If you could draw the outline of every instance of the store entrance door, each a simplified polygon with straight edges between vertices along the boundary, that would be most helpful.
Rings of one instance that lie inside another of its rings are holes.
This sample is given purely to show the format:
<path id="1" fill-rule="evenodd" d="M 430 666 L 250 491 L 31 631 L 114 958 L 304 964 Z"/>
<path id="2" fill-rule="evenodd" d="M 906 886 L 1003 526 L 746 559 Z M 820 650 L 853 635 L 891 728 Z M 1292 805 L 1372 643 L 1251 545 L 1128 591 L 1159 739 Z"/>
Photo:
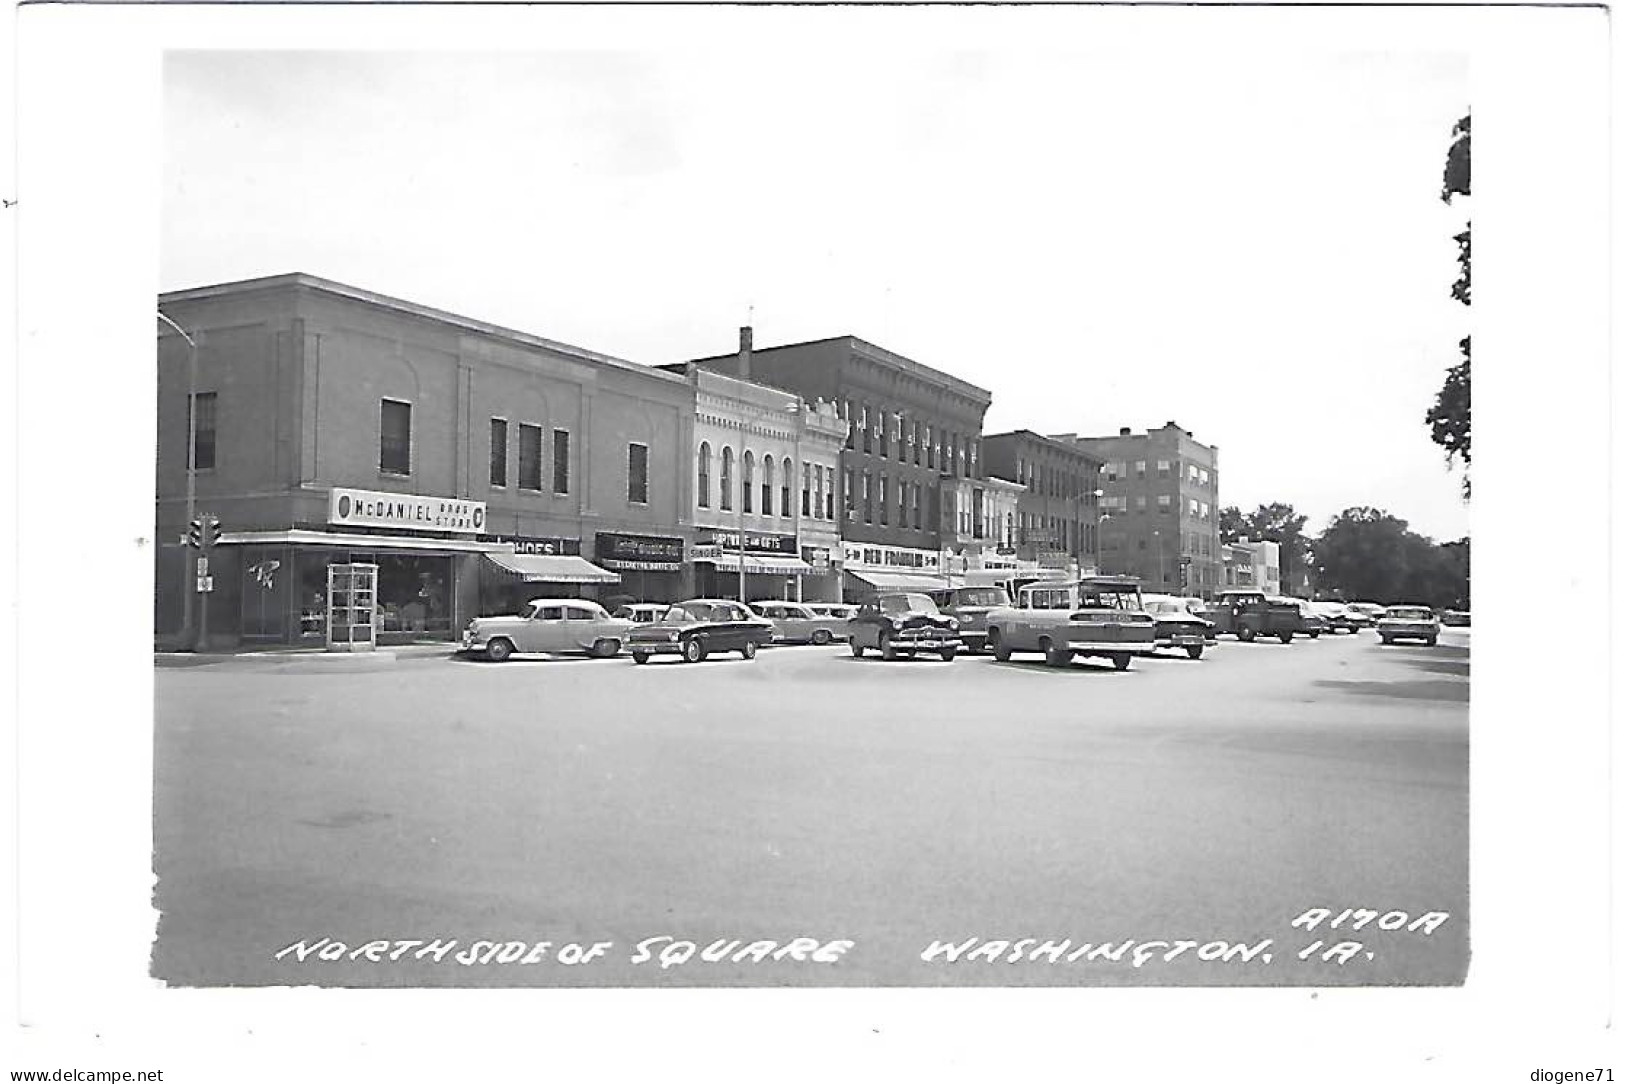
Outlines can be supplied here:
<path id="1" fill-rule="evenodd" d="M 327 647 L 328 651 L 373 651 L 376 647 L 377 576 L 378 568 L 375 564 L 333 564 L 328 565 L 327 589 L 328 609 L 328 630 Z"/>

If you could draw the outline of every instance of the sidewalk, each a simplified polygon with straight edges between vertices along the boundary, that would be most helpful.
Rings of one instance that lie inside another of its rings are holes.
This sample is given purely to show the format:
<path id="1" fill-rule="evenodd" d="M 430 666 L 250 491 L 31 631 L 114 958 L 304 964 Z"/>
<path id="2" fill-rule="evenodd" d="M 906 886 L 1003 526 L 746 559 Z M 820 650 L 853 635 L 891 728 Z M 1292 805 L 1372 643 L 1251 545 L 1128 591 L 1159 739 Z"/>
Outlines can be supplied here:
<path id="1" fill-rule="evenodd" d="M 234 663 L 245 663 L 265 665 L 312 664 L 342 669 L 346 664 L 368 668 L 392 664 L 403 659 L 450 657 L 457 651 L 457 645 L 449 640 L 442 642 L 398 645 L 357 652 L 331 652 L 315 647 L 259 647 L 203 652 L 176 652 L 154 651 L 154 666 L 161 668 L 177 668 Z"/>

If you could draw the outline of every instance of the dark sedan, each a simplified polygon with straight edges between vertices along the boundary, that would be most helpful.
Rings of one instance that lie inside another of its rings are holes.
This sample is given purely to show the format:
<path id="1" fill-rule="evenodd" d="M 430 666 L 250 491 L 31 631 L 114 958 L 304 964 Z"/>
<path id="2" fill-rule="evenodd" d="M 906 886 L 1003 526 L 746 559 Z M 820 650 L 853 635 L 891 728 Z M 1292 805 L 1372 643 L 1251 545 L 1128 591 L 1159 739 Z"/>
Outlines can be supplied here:
<path id="1" fill-rule="evenodd" d="M 1167 596 L 1145 596 L 1141 599 L 1144 611 L 1152 616 L 1155 623 L 1154 641 L 1158 649 L 1166 648 L 1184 651 L 1190 659 L 1199 659 L 1203 653 L 1211 623 L 1190 612 L 1183 600 Z"/>
<path id="2" fill-rule="evenodd" d="M 886 660 L 912 656 L 917 653 L 934 653 L 945 661 L 953 661 L 961 645 L 957 619 L 941 614 L 930 597 L 924 594 L 899 592 L 879 595 L 864 602 L 848 624 L 852 654 L 861 658 L 866 649 L 875 649 Z"/>
<path id="3" fill-rule="evenodd" d="M 696 599 L 672 605 L 659 622 L 634 627 L 629 636 L 628 648 L 636 664 L 645 664 L 656 654 L 674 654 L 690 664 L 700 662 L 713 653 L 738 651 L 745 659 L 753 659 L 759 647 L 769 642 L 772 632 L 771 623 L 755 615 L 744 606 L 731 600 Z"/>

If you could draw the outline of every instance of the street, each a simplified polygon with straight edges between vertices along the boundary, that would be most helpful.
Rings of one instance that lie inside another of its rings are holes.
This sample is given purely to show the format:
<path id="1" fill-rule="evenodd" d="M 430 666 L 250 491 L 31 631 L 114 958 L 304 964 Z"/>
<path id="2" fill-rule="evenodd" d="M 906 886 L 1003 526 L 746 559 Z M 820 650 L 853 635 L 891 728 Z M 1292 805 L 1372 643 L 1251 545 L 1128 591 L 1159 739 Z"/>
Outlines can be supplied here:
<path id="1" fill-rule="evenodd" d="M 857 661 L 844 647 L 782 647 L 698 663 L 548 658 L 492 664 L 439 654 L 385 658 L 222 658 L 156 670 L 155 866 L 161 918 L 153 974 L 177 985 L 530 986 L 861 985 L 1267 985 L 1460 984 L 1468 966 L 1468 631 L 1448 628 L 1437 647 L 1379 646 L 1373 632 L 1280 643 L 1220 641 L 1203 659 L 1142 658 L 1126 673 L 1083 660 L 1062 671 L 1030 661 Z"/>

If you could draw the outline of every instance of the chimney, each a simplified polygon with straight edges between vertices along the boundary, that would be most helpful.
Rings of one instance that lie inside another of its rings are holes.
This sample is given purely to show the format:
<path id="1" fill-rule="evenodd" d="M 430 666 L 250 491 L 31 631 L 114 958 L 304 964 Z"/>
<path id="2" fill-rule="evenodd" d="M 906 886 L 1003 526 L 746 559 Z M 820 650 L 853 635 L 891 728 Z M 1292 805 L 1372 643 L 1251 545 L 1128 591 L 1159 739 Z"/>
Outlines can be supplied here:
<path id="1" fill-rule="evenodd" d="M 698 375 L 699 367 L 695 361 L 690 361 L 685 364 L 684 374 L 687 381 L 692 385 L 698 385 Z"/>
<path id="2" fill-rule="evenodd" d="M 739 329 L 738 375 L 741 379 L 750 380 L 753 339 L 753 329 L 749 326 L 744 326 Z"/>
<path id="3" fill-rule="evenodd" d="M 1127 437 L 1131 435 L 1131 427 L 1121 427 L 1119 431 L 1119 437 Z"/>

